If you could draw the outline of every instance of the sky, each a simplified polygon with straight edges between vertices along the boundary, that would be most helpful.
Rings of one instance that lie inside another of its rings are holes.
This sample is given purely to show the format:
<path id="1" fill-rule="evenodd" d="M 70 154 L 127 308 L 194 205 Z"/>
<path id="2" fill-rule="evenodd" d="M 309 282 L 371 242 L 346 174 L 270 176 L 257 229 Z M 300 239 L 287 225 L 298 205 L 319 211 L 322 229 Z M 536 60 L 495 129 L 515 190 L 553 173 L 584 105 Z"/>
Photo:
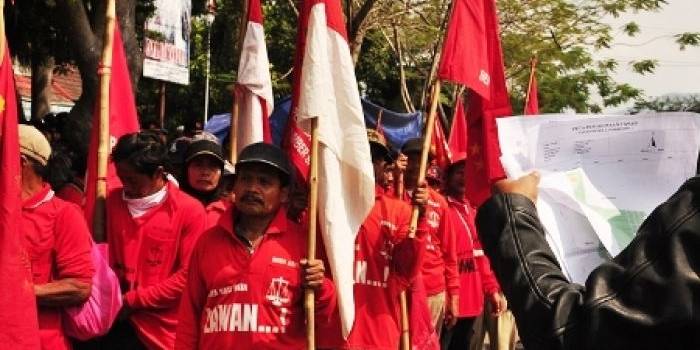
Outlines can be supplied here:
<path id="1" fill-rule="evenodd" d="M 700 47 L 688 47 L 682 52 L 672 35 L 683 32 L 700 32 L 700 0 L 667 0 L 667 4 L 659 12 L 626 13 L 617 18 L 608 19 L 614 30 L 614 42 L 610 49 L 603 50 L 594 55 L 599 58 L 614 58 L 620 62 L 615 77 L 617 81 L 627 83 L 643 90 L 646 96 L 655 97 L 673 93 L 700 93 Z M 638 60 L 645 58 L 655 59 L 659 61 L 655 73 L 650 75 L 640 75 L 632 71 L 629 61 Z M 640 27 L 641 32 L 634 37 L 629 37 L 621 30 L 622 26 L 631 21 L 636 22 Z"/>

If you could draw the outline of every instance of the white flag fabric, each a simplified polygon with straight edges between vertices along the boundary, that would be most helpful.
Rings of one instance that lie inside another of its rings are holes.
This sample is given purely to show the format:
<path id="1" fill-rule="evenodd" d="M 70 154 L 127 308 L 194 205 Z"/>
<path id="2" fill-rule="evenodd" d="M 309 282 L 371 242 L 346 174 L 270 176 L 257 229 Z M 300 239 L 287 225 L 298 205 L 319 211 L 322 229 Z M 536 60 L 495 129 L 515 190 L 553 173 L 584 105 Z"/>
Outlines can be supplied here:
<path id="1" fill-rule="evenodd" d="M 269 64 L 265 41 L 262 10 L 259 0 L 249 0 L 247 25 L 242 47 L 238 70 L 237 84 L 240 88 L 239 117 L 237 135 L 237 151 L 241 150 L 247 145 L 258 142 L 271 142 L 268 119 L 274 105 L 271 78 L 269 70 Z"/>
<path id="2" fill-rule="evenodd" d="M 347 338 L 354 321 L 353 276 L 355 236 L 374 204 L 375 184 L 370 152 L 356 78 L 348 44 L 339 0 L 310 0 L 305 7 L 306 29 L 305 44 L 302 49 L 301 77 L 298 82 L 298 107 L 296 113 L 298 123 L 305 131 L 310 132 L 310 120 L 318 117 L 319 153 L 319 222 L 337 292 L 343 335 Z"/>

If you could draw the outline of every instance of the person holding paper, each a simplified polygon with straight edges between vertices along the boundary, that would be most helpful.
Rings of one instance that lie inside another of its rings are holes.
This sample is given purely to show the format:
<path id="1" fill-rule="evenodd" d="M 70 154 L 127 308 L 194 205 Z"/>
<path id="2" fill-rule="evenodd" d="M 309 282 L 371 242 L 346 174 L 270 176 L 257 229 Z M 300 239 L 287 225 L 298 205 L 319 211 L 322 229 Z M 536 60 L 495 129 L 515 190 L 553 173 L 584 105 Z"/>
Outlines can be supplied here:
<path id="1" fill-rule="evenodd" d="M 619 255 L 595 269 L 588 277 L 585 286 L 568 282 L 544 237 L 544 231 L 535 207 L 539 175 L 534 173 L 515 180 L 506 180 L 495 184 L 500 193 L 493 196 L 481 207 L 477 216 L 477 225 L 484 247 L 516 318 L 523 343 L 527 349 L 700 349 L 700 278 L 700 176 L 691 178 L 669 199 L 655 209 L 642 225 L 633 240 Z"/>

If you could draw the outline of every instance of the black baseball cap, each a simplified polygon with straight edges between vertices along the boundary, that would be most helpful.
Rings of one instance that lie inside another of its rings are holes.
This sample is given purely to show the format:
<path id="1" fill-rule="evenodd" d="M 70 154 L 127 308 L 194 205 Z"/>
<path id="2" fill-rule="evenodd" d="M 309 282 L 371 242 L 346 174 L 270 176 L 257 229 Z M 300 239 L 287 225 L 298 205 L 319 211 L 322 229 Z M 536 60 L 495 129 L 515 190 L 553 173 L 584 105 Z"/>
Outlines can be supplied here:
<path id="1" fill-rule="evenodd" d="M 406 141 L 402 147 L 400 151 L 404 154 L 415 153 L 419 153 L 422 151 L 423 147 L 423 138 L 417 137 L 419 138 L 412 138 Z"/>
<path id="2" fill-rule="evenodd" d="M 248 145 L 239 153 L 236 165 L 236 173 L 238 173 L 239 167 L 246 164 L 259 163 L 268 165 L 275 168 L 288 177 L 292 176 L 292 168 L 287 156 L 283 150 L 274 145 L 262 142 L 259 142 Z"/>
<path id="3" fill-rule="evenodd" d="M 198 156 L 204 155 L 208 155 L 213 157 L 217 159 L 221 164 L 223 168 L 224 160 L 222 148 L 219 144 L 213 141 L 206 139 L 200 139 L 190 143 L 186 153 L 185 159 L 185 163 L 189 163 L 193 159 Z"/>
<path id="4" fill-rule="evenodd" d="M 377 150 L 380 155 L 388 162 L 393 162 L 392 152 L 391 151 L 387 144 L 385 137 L 376 130 L 374 129 L 367 129 L 367 137 L 370 144 L 371 150 Z M 374 155 L 374 151 L 371 153 Z"/>

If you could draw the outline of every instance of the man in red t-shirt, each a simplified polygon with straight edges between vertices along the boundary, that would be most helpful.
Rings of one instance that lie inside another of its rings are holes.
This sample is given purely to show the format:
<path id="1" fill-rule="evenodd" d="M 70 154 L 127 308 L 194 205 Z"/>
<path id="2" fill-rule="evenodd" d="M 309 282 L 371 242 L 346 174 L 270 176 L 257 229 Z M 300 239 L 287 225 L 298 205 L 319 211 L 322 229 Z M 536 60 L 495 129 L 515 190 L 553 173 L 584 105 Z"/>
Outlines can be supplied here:
<path id="1" fill-rule="evenodd" d="M 434 329 L 439 335 L 444 322 L 449 328 L 455 324 L 459 306 L 459 279 L 457 265 L 455 233 L 452 228 L 453 222 L 446 199 L 433 189 L 429 189 L 423 214 L 426 220 L 427 232 L 425 242 L 425 253 L 421 271 L 426 293 L 428 297 L 428 304 Z M 407 141 L 402 147 L 402 151 L 408 158 L 404 180 L 404 185 L 406 189 L 404 200 L 409 201 L 413 197 L 418 178 L 421 153 L 423 142 L 422 138 L 415 138 Z"/>
<path id="2" fill-rule="evenodd" d="M 406 289 L 419 271 L 422 263 L 421 258 L 423 247 L 422 237 L 425 233 L 425 226 L 421 225 L 417 232 L 416 238 L 407 238 L 412 208 L 402 201 L 388 197 L 383 186 L 386 166 L 392 161 L 389 150 L 383 137 L 374 130 L 368 130 L 368 136 L 374 169 L 376 188 L 375 204 L 370 213 L 361 226 L 355 241 L 355 283 L 354 287 L 355 309 L 355 320 L 353 328 L 344 347 L 348 349 L 383 350 L 395 350 L 399 348 L 400 330 L 400 313 L 399 294 Z"/>
<path id="3" fill-rule="evenodd" d="M 121 136 L 112 153 L 118 175 L 124 186 L 110 192 L 107 199 L 107 233 L 110 251 L 110 264 L 121 281 L 124 303 L 120 318 L 101 345 L 101 349 L 172 349 L 174 345 L 180 298 L 186 283 L 189 257 L 195 243 L 205 228 L 206 216 L 204 209 L 199 202 L 182 191 L 165 177 L 167 150 L 159 135 L 149 132 L 139 132 Z"/>
<path id="4" fill-rule="evenodd" d="M 42 349 L 70 349 L 71 347 L 62 327 L 62 307 L 83 304 L 90 296 L 94 268 L 91 256 L 91 237 L 83 215 L 78 206 L 57 198 L 49 185 L 45 182 L 51 150 L 49 143 L 39 131 L 31 126 L 19 125 L 19 138 L 21 158 L 22 215 L 20 225 L 20 229 L 31 263 L 35 293 L 38 305 L 39 335 Z"/>
<path id="5" fill-rule="evenodd" d="M 288 218 L 284 206 L 288 202 L 291 166 L 284 152 L 275 146 L 263 143 L 255 143 L 243 149 L 238 158 L 233 190 L 237 201 L 222 215 L 216 226 L 207 230 L 193 251 L 187 284 L 180 308 L 175 349 L 306 349 L 306 330 L 303 305 L 304 288 L 315 289 L 316 323 L 321 326 L 328 322 L 336 309 L 335 288 L 326 276 L 322 260 L 305 260 L 307 230 Z"/>
<path id="6" fill-rule="evenodd" d="M 507 309 L 507 303 L 501 292 L 500 287 L 490 266 L 489 260 L 482 250 L 475 226 L 475 219 L 476 211 L 465 197 L 464 159 L 458 159 L 447 169 L 445 190 L 450 210 L 455 218 L 453 227 L 455 231 L 460 281 L 460 301 L 457 324 L 453 328 L 443 332 L 441 339 L 443 349 L 467 349 L 470 343 L 473 325 L 476 318 L 483 313 L 485 297 L 489 302 L 494 314 L 498 315 Z"/>

